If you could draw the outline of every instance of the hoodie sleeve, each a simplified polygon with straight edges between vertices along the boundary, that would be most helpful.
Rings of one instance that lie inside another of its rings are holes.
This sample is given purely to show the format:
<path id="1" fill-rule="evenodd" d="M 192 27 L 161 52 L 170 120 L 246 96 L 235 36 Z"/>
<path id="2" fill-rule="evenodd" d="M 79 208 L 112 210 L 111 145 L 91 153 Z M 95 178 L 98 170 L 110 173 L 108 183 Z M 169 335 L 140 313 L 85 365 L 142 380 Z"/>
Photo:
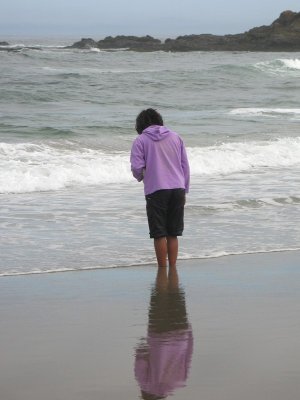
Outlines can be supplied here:
<path id="1" fill-rule="evenodd" d="M 182 140 L 181 147 L 181 163 L 184 175 L 185 181 L 185 190 L 187 194 L 189 192 L 190 180 L 190 169 L 188 160 L 185 147 L 183 142 Z"/>
<path id="2" fill-rule="evenodd" d="M 143 180 L 143 170 L 145 167 L 145 160 L 143 146 L 142 142 L 137 138 L 134 142 L 132 146 L 130 160 L 131 166 L 131 170 L 133 175 L 139 182 Z"/>

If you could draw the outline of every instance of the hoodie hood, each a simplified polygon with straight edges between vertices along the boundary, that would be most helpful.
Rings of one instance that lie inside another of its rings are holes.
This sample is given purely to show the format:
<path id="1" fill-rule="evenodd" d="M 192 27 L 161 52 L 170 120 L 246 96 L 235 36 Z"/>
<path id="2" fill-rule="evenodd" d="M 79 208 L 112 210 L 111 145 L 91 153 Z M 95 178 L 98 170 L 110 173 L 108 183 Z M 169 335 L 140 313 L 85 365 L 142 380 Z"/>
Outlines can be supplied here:
<path id="1" fill-rule="evenodd" d="M 164 139 L 170 134 L 170 130 L 164 126 L 156 125 L 151 125 L 142 132 L 142 134 L 144 134 L 149 137 L 154 141 L 159 141 Z"/>

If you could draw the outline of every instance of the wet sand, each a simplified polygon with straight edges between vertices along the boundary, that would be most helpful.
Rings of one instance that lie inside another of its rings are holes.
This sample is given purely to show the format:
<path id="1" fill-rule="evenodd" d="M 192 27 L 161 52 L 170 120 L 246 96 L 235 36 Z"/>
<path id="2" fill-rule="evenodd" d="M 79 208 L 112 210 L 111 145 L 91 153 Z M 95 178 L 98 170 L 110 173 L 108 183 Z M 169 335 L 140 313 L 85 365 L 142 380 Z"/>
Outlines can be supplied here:
<path id="1" fill-rule="evenodd" d="M 141 398 L 141 390 L 144 397 L 153 399 L 173 394 L 172 399 L 238 400 L 293 400 L 299 397 L 300 389 L 300 252 L 286 252 L 225 257 L 217 259 L 180 261 L 177 272 L 168 278 L 163 273 L 156 281 L 156 267 L 150 266 L 40 275 L 0 277 L 0 317 L 1 321 L 0 346 L 0 400 L 129 400 Z"/>

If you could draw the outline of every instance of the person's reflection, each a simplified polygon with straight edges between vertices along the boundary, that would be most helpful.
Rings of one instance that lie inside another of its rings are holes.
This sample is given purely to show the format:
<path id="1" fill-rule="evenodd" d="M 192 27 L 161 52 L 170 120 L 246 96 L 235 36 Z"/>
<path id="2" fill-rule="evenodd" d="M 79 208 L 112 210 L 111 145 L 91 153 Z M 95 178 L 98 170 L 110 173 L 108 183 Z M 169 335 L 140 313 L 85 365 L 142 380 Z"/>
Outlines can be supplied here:
<path id="1" fill-rule="evenodd" d="M 179 285 L 178 276 L 176 268 L 170 268 L 168 274 L 167 267 L 159 267 L 157 275 L 156 286 L 152 289 L 149 310 L 148 337 L 142 340 L 141 344 L 136 348 L 135 365 L 135 376 L 141 389 L 141 398 L 147 400 L 151 400 L 164 399 L 176 389 L 185 386 L 192 355 L 193 341 L 191 326 L 188 321 L 185 303 L 185 295 L 183 290 Z"/>

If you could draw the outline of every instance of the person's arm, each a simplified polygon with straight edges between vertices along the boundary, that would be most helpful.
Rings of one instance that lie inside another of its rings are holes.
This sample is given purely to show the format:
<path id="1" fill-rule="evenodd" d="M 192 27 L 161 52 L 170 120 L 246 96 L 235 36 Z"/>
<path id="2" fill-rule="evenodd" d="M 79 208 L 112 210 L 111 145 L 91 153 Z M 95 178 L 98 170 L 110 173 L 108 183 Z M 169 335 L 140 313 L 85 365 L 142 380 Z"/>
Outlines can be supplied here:
<path id="1" fill-rule="evenodd" d="M 133 175 L 139 182 L 143 180 L 143 171 L 146 165 L 145 164 L 145 160 L 144 156 L 143 145 L 141 141 L 139 140 L 135 140 L 132 146 L 130 160 L 131 166 L 131 170 Z"/>
<path id="2" fill-rule="evenodd" d="M 185 180 L 185 192 L 187 193 L 189 192 L 190 180 L 190 169 L 188 160 L 185 147 L 183 142 L 182 141 L 181 150 L 181 163 L 184 174 Z"/>

